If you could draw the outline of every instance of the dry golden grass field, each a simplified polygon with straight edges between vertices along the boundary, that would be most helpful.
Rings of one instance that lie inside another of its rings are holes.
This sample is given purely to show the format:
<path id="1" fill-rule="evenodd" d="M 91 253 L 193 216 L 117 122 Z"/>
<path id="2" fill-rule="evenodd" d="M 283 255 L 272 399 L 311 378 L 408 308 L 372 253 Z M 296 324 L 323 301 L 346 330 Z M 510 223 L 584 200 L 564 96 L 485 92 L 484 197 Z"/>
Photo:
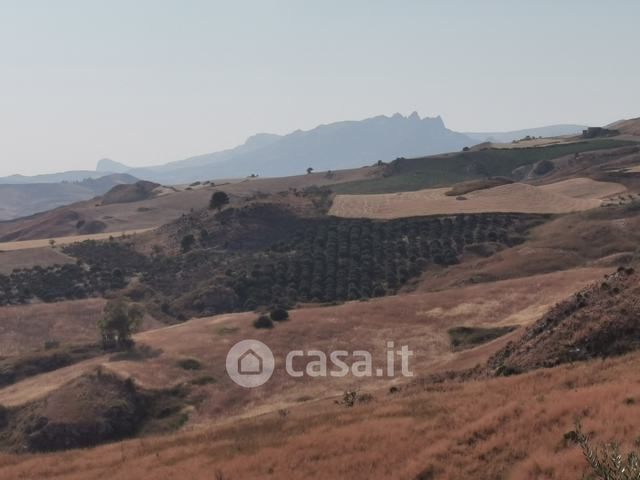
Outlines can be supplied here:
<path id="1" fill-rule="evenodd" d="M 9 275 L 14 269 L 23 268 L 31 268 L 35 266 L 49 267 L 48 266 L 67 264 L 75 260 L 56 249 L 53 249 L 49 246 L 36 248 L 22 249 L 11 249 L 3 250 L 4 244 L 0 244 L 0 274 Z"/>
<path id="2" fill-rule="evenodd" d="M 101 317 L 106 300 L 99 298 L 94 299 L 77 300 L 53 303 L 37 303 L 28 305 L 6 306 L 0 308 L 0 357 L 6 357 L 41 350 L 47 341 L 56 341 L 62 344 L 77 344 L 97 341 L 96 321 Z M 160 324 L 147 315 L 142 324 L 142 330 L 157 328 Z"/>
<path id="3" fill-rule="evenodd" d="M 51 249 L 51 241 L 53 241 L 55 246 L 61 246 L 88 240 L 106 240 L 111 237 L 130 236 L 144 233 L 154 229 L 152 228 L 147 228 L 138 230 L 126 230 L 114 232 L 72 236 L 60 237 L 55 237 L 47 239 L 26 240 L 10 242 L 4 242 L 0 243 L 0 249 L 4 252 L 11 252 L 17 250 L 28 250 L 37 249 L 41 251 L 45 248 Z M 29 252 L 22 257 L 30 256 L 33 262 L 38 261 L 38 252 Z M 12 261 L 17 263 L 16 256 Z M 42 263 L 36 263 L 42 266 Z M 64 262 L 56 262 L 59 263 L 66 263 Z M 63 256 L 65 254 L 58 254 Z M 21 268 L 25 268 L 23 265 Z"/>
<path id="4" fill-rule="evenodd" d="M 232 383 L 225 373 L 225 356 L 230 347 L 241 339 L 255 338 L 267 344 L 281 361 L 293 345 L 302 350 L 317 349 L 327 352 L 337 349 L 371 351 L 375 361 L 381 362 L 386 352 L 386 340 L 392 340 L 397 345 L 407 345 L 416 352 L 412 364 L 417 376 L 454 368 L 468 368 L 480 363 L 509 338 L 505 337 L 475 349 L 454 353 L 449 344 L 447 329 L 456 326 L 526 325 L 534 321 L 548 308 L 574 291 L 599 278 L 612 269 L 590 268 L 554 273 L 509 281 L 475 285 L 442 292 L 411 294 L 389 297 L 363 302 L 350 302 L 340 306 L 305 308 L 292 311 L 290 321 L 280 324 L 272 330 L 256 330 L 252 325 L 255 314 L 247 313 L 195 319 L 182 324 L 150 330 L 136 335 L 136 343 L 150 347 L 159 354 L 147 359 L 109 361 L 106 357 L 81 363 L 24 380 L 0 390 L 0 405 L 14 406 L 34 400 L 101 364 L 105 370 L 113 372 L 122 377 L 133 377 L 138 385 L 148 388 L 168 388 L 206 375 L 214 378 L 217 383 L 201 386 L 206 398 L 190 415 L 189 425 L 195 426 L 236 416 L 254 415 L 295 405 L 303 398 L 318 399 L 337 395 L 350 387 L 372 388 L 393 383 L 398 379 L 376 378 L 365 379 L 335 378 L 319 381 L 308 378 L 293 379 L 278 368 L 271 381 L 257 391 L 248 392 Z M 179 361 L 188 358 L 197 359 L 203 366 L 201 370 L 189 371 L 179 367 Z M 21 331 L 20 323 L 15 319 L 14 330 Z M 69 327 L 71 339 L 75 333 L 73 327 Z M 90 336 L 90 320 L 86 336 Z M 18 314 L 9 318 L 20 319 Z"/>
<path id="5" fill-rule="evenodd" d="M 573 178 L 571 179 L 539 186 L 539 188 L 548 193 L 567 196 L 573 198 L 596 199 L 603 199 L 607 197 L 625 192 L 626 188 L 623 185 L 611 182 L 605 182 L 595 181 L 588 178 Z"/>
<path id="6" fill-rule="evenodd" d="M 584 178 L 580 178 L 542 186 L 536 186 L 520 183 L 515 183 L 471 192 L 459 197 L 447 196 L 448 188 L 442 188 L 387 194 L 365 195 L 336 195 L 330 213 L 331 215 L 350 218 L 368 218 L 387 219 L 426 215 L 495 212 L 546 213 L 566 213 L 587 210 L 601 206 L 602 198 L 627 190 L 623 185 L 610 182 L 600 182 Z"/>
<path id="7" fill-rule="evenodd" d="M 575 418 L 581 418 L 584 430 L 597 442 L 621 441 L 624 450 L 634 447 L 640 432 L 640 355 L 634 354 L 615 359 L 593 361 L 504 378 L 438 385 L 410 385 L 394 394 L 385 389 L 373 390 L 373 401 L 348 408 L 334 403 L 332 398 L 303 402 L 282 410 L 167 437 L 138 439 L 91 449 L 44 455 L 0 456 L 0 479 L 130 480 L 143 478 L 172 479 L 217 479 L 238 480 L 266 478 L 291 479 L 447 479 L 563 480 L 581 478 L 587 467 L 579 448 L 570 440 Z"/>

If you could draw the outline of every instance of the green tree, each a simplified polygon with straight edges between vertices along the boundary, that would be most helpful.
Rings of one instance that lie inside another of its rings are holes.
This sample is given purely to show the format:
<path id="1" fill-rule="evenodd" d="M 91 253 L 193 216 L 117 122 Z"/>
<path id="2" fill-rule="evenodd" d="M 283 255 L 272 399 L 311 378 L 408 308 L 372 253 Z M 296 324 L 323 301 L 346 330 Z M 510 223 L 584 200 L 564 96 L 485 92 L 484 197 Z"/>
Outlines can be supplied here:
<path id="1" fill-rule="evenodd" d="M 130 348 L 133 344 L 132 335 L 139 327 L 144 315 L 144 309 L 138 304 L 128 302 L 123 299 L 117 299 L 107 302 L 103 312 L 103 316 L 98 322 L 98 328 L 102 342 L 103 348 L 108 349 Z"/>
<path id="2" fill-rule="evenodd" d="M 228 195 L 222 191 L 217 191 L 212 194 L 209 206 L 213 209 L 217 209 L 219 212 L 222 208 L 222 207 L 228 204 L 230 200 Z"/>

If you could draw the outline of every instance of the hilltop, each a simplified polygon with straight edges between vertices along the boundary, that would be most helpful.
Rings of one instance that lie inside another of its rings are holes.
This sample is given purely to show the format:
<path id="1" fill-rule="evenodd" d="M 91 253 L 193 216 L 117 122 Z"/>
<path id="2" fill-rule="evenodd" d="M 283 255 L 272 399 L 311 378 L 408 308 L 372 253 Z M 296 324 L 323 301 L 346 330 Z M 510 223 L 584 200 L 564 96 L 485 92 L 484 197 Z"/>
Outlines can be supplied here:
<path id="1" fill-rule="evenodd" d="M 111 174 L 93 178 L 89 174 L 81 180 L 66 180 L 56 183 L 30 183 L 0 184 L 0 221 L 8 220 L 23 217 L 50 210 L 54 208 L 86 200 L 104 194 L 116 186 L 134 183 L 138 179 L 128 174 Z"/>
<path id="2" fill-rule="evenodd" d="M 640 136 L 640 118 L 633 118 L 635 119 L 622 120 L 615 122 L 608 126 L 608 128 L 613 129 L 620 131 L 624 135 L 636 136 Z"/>

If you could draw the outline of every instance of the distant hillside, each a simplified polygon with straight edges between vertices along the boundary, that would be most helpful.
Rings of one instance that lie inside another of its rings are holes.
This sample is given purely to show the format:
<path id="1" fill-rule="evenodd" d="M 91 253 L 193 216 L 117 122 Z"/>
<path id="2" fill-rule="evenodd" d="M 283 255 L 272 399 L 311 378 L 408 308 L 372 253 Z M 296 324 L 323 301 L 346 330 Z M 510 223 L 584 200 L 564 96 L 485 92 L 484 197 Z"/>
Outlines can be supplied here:
<path id="1" fill-rule="evenodd" d="M 151 198 L 153 195 L 154 188 L 161 186 L 156 183 L 145 181 L 139 181 L 133 184 L 118 184 L 102 196 L 101 204 L 106 205 L 120 203 L 128 203 L 135 202 Z"/>
<path id="2" fill-rule="evenodd" d="M 132 168 L 119 162 L 117 162 L 107 158 L 99 160 L 96 168 L 96 172 L 118 173 L 122 173 L 126 172 Z"/>
<path id="3" fill-rule="evenodd" d="M 639 118 L 617 121 L 612 124 L 607 126 L 607 128 L 614 129 L 619 131 L 623 134 L 627 135 L 640 136 L 640 116 Z"/>
<path id="4" fill-rule="evenodd" d="M 553 137 L 567 135 L 579 134 L 588 127 L 580 125 L 562 124 L 549 126 L 511 131 L 503 132 L 465 132 L 464 134 L 473 139 L 479 143 L 485 142 L 504 143 L 509 143 L 515 140 L 519 140 L 528 136 L 533 137 Z"/>
<path id="5" fill-rule="evenodd" d="M 548 161 L 572 154 L 627 146 L 631 143 L 613 139 L 599 139 L 594 140 L 532 148 L 482 149 L 428 157 L 406 158 L 397 159 L 386 166 L 385 176 L 340 184 L 331 188 L 338 194 L 367 194 L 390 193 L 446 186 L 471 180 L 499 176 L 518 181 L 523 180 L 533 169 L 538 162 Z"/>
<path id="6" fill-rule="evenodd" d="M 407 117 L 397 114 L 390 117 L 380 116 L 359 121 L 345 121 L 320 126 L 308 131 L 299 130 L 284 136 L 261 134 L 250 137 L 245 144 L 233 149 L 194 157 L 160 166 L 130 169 L 126 172 L 139 178 L 165 184 L 188 183 L 201 180 L 244 177 L 253 174 L 272 177 L 302 174 L 310 167 L 317 171 L 355 168 L 372 164 L 380 160 L 388 161 L 403 156 L 418 156 L 457 151 L 476 142 L 465 135 L 447 129 L 441 118 L 420 118 L 416 112 Z M 115 164 L 101 162 L 97 168 L 118 168 Z"/>
<path id="7" fill-rule="evenodd" d="M 18 184 L 8 184 L 0 185 L 0 220 L 8 220 L 26 216 L 76 202 L 86 200 L 104 194 L 117 185 L 134 183 L 138 180 L 129 174 L 114 174 L 95 179 L 88 179 L 78 182 L 40 183 Z"/>
<path id="8" fill-rule="evenodd" d="M 117 173 L 115 172 L 94 171 L 86 170 L 80 170 L 76 171 L 71 171 L 48 174 L 43 174 L 31 176 L 17 175 L 13 175 L 4 177 L 0 177 L 0 185 L 10 185 L 33 184 L 49 183 L 70 182 L 81 182 L 87 179 L 98 179 L 110 173 Z"/>

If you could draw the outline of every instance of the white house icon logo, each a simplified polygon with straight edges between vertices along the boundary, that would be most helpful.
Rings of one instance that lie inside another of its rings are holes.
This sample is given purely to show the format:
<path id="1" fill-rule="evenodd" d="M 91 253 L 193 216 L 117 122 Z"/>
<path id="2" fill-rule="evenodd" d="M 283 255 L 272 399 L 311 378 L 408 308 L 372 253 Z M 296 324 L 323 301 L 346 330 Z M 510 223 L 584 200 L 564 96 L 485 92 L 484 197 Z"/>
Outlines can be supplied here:
<path id="1" fill-rule="evenodd" d="M 268 381 L 272 375 L 275 367 L 275 362 L 273 354 L 267 345 L 257 340 L 250 339 L 241 341 L 234 345 L 227 354 L 226 363 L 226 369 L 229 376 L 236 384 L 246 388 L 254 388 L 262 385 Z"/>
<path id="2" fill-rule="evenodd" d="M 260 375 L 263 370 L 263 360 L 253 349 L 249 349 L 243 354 L 238 358 L 238 372 L 243 375 Z"/>

